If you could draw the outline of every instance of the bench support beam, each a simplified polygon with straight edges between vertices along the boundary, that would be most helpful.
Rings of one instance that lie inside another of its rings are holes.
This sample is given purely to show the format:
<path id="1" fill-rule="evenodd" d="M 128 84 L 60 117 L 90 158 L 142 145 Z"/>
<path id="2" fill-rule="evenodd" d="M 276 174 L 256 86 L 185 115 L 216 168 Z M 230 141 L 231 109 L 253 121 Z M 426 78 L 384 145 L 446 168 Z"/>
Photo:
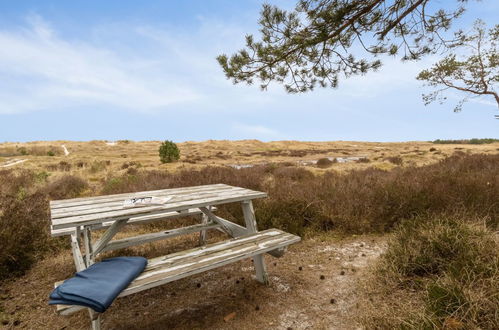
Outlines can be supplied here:
<path id="1" fill-rule="evenodd" d="M 217 228 L 225 233 L 234 238 L 250 234 L 247 228 L 244 227 L 232 222 L 225 219 L 217 216 L 211 211 L 205 207 L 201 207 L 200 210 L 206 215 L 207 215 L 210 220 L 217 223 L 221 225 L 221 228 Z M 274 257 L 279 258 L 283 256 L 287 250 L 287 246 L 282 248 L 267 252 Z"/>
<path id="2" fill-rule="evenodd" d="M 111 240 L 119 231 L 119 230 L 125 226 L 128 220 L 129 219 L 125 219 L 123 220 L 119 220 L 113 223 L 106 231 L 99 240 L 94 244 L 93 249 L 93 257 L 95 258 L 106 246 Z"/>
<path id="3" fill-rule="evenodd" d="M 190 226 L 174 229 L 166 230 L 159 232 L 115 240 L 110 241 L 103 249 L 101 252 L 104 252 L 128 247 L 152 242 L 173 237 L 199 232 L 205 231 L 207 230 L 220 228 L 219 224 L 211 222 L 208 222 L 204 224 L 198 224 Z"/>

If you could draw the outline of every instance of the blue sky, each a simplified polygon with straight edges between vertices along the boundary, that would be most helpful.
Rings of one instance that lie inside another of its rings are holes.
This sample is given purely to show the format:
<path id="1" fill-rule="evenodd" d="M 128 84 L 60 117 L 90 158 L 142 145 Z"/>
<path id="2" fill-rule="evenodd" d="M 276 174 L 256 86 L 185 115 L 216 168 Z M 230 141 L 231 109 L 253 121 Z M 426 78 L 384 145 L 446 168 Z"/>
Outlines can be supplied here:
<path id="1" fill-rule="evenodd" d="M 306 140 L 311 141 L 341 140 L 386 141 L 428 140 L 443 138 L 499 137 L 499 121 L 493 118 L 498 109 L 491 99 L 485 98 L 467 103 L 461 113 L 452 112 L 459 94 L 449 95 L 450 102 L 425 107 L 421 99 L 422 84 L 414 78 L 420 70 L 430 65 L 436 58 L 430 58 L 414 63 L 402 63 L 396 59 L 387 59 L 381 71 L 340 81 L 339 89 L 324 89 L 300 95 L 285 94 L 281 85 L 274 84 L 264 93 L 257 86 L 235 85 L 226 80 L 215 59 L 219 53 L 231 53 L 243 46 L 244 34 L 258 31 L 257 22 L 262 1 L 251 0 L 169 1 L 0 1 L 0 141 L 123 139 L 184 141 L 214 139 Z M 490 24 L 499 23 L 499 1 L 483 0 L 482 2 L 470 1 L 467 12 L 459 21 L 459 27 L 468 28 L 477 17 Z M 268 1 L 290 9 L 296 1 Z M 439 5 L 454 4 L 455 0 L 435 0 Z"/>

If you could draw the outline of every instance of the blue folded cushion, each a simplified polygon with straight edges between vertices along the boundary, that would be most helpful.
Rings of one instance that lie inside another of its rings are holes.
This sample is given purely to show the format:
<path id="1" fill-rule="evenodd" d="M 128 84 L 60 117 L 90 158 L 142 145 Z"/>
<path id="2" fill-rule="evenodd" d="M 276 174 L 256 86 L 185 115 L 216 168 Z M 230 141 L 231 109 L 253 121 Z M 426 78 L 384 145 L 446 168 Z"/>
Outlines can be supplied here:
<path id="1" fill-rule="evenodd" d="M 91 308 L 97 312 L 104 312 L 111 304 L 114 300 L 143 270 L 147 264 L 147 259 L 140 257 L 118 257 L 114 258 L 106 259 L 92 265 L 86 269 L 75 274 L 75 277 L 69 279 L 53 290 L 50 296 L 49 304 L 79 305 Z"/>

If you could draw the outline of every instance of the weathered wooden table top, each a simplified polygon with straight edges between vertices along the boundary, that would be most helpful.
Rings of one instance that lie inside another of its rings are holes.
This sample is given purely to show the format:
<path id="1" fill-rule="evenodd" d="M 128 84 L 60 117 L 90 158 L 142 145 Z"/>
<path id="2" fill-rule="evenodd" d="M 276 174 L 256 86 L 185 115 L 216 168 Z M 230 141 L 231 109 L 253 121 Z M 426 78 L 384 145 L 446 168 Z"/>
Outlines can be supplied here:
<path id="1" fill-rule="evenodd" d="M 52 225 L 53 229 L 77 227 L 112 221 L 127 219 L 133 217 L 165 213 L 175 211 L 182 211 L 202 207 L 211 206 L 266 197 L 266 193 L 223 184 L 212 184 L 199 186 L 130 193 L 51 201 L 50 204 Z M 173 197 L 166 204 L 142 207 L 124 208 L 122 203 L 127 199 L 137 197 L 149 197 L 147 196 L 164 197 Z"/>

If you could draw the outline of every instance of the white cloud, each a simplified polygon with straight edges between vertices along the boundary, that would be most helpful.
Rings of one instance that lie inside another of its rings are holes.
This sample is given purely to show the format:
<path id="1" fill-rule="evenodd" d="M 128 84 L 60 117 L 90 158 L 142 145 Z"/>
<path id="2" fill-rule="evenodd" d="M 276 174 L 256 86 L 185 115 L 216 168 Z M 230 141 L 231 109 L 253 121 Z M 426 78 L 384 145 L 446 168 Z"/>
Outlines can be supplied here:
<path id="1" fill-rule="evenodd" d="M 3 82 L 0 86 L 0 113 L 14 113 L 48 109 L 66 108 L 78 105 L 102 105 L 142 111 L 152 111 L 196 100 L 200 96 L 198 92 L 181 82 L 181 78 L 162 73 L 158 75 L 157 68 L 150 59 L 144 58 L 137 60 L 131 59 L 110 49 L 96 47 L 82 41 L 70 41 L 60 38 L 44 20 L 37 16 L 31 16 L 28 20 L 30 28 L 14 31 L 0 31 L 0 76 Z"/>
<path id="2" fill-rule="evenodd" d="M 402 63 L 395 59 L 387 59 L 381 71 L 341 80 L 337 90 L 319 90 L 303 95 L 288 95 L 280 84 L 272 84 L 266 92 L 261 92 L 257 86 L 233 85 L 224 76 L 215 59 L 219 53 L 237 51 L 244 43 L 244 34 L 256 27 L 243 23 L 199 18 L 199 25 L 188 31 L 166 26 L 131 25 L 122 23 L 112 23 L 108 26 L 91 27 L 95 38 L 70 39 L 61 37 L 53 27 L 39 16 L 32 16 L 28 19 L 29 27 L 22 29 L 0 31 L 0 114 L 88 106 L 95 106 L 147 112 L 175 110 L 180 106 L 212 113 L 228 112 L 249 113 L 264 113 L 271 109 L 275 112 L 306 111 L 322 110 L 326 104 L 334 105 L 335 109 L 342 109 L 342 104 L 356 98 L 370 98 L 391 94 L 402 88 L 418 88 L 419 83 L 413 78 L 426 63 Z M 272 135 L 260 127 L 259 134 Z"/>

